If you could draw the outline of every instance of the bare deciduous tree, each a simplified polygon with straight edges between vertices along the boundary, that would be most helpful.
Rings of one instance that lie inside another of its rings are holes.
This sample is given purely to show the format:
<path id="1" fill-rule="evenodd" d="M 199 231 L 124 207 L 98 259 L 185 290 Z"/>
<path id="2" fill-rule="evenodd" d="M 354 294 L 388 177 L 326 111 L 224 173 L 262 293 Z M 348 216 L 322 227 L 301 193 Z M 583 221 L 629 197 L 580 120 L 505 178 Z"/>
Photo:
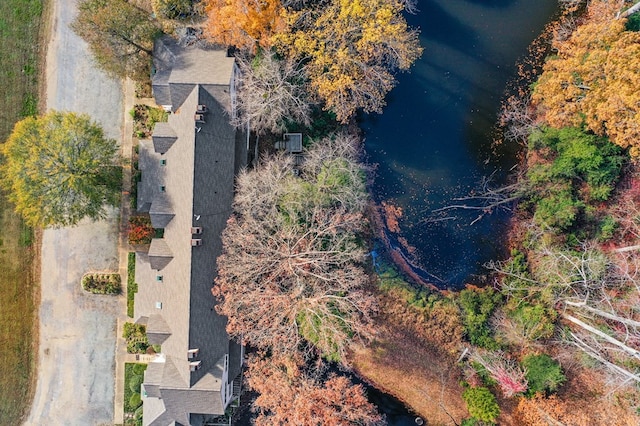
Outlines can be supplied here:
<path id="1" fill-rule="evenodd" d="M 539 125 L 536 121 L 536 116 L 535 112 L 531 106 L 531 100 L 529 95 L 525 96 L 517 96 L 513 95 L 505 100 L 499 117 L 499 123 L 503 130 L 503 135 L 505 140 L 520 143 L 526 143 L 529 136 Z"/>
<path id="2" fill-rule="evenodd" d="M 288 60 L 277 59 L 273 53 L 263 52 L 252 59 L 241 54 L 237 57 L 240 70 L 238 81 L 238 88 L 237 99 L 239 114 L 233 119 L 235 126 L 244 126 L 249 124 L 250 128 L 258 133 L 270 132 L 277 133 L 285 130 L 287 120 L 306 125 L 310 124 L 311 107 L 305 86 L 304 68 L 298 63 Z"/>
<path id="3" fill-rule="evenodd" d="M 366 290 L 369 281 L 363 267 L 366 253 L 361 241 L 361 235 L 367 223 L 363 213 L 366 198 L 362 172 L 354 156 L 357 151 L 355 147 L 341 147 L 340 144 L 357 144 L 355 139 L 344 136 L 317 142 L 307 155 L 308 159 L 300 168 L 299 177 L 292 173 L 292 160 L 287 156 L 278 156 L 263 163 L 254 171 L 242 173 L 238 178 L 234 213 L 223 235 L 224 254 L 218 258 L 219 272 L 213 292 L 221 301 L 218 310 L 229 318 L 228 332 L 254 346 L 271 349 L 275 352 L 294 352 L 303 340 L 313 345 L 327 358 L 337 360 L 342 358 L 352 339 L 369 335 L 369 316 L 376 308 L 375 298 Z"/>
<path id="4" fill-rule="evenodd" d="M 496 188 L 492 186 L 494 174 L 492 174 L 487 177 L 483 177 L 479 183 L 478 188 L 474 190 L 467 196 L 457 197 L 453 198 L 451 204 L 445 206 L 431 211 L 431 215 L 421 221 L 428 223 L 456 219 L 458 218 L 450 215 L 450 212 L 465 210 L 478 212 L 478 216 L 468 225 L 473 225 L 488 215 L 499 209 L 511 211 L 517 201 L 521 199 L 525 193 L 525 186 L 522 182 L 522 179 L 518 179 L 515 183 Z"/>
<path id="5" fill-rule="evenodd" d="M 543 245 L 538 249 L 531 274 L 525 274 L 504 264 L 492 263 L 488 267 L 512 279 L 505 280 L 505 290 L 514 294 L 527 294 L 531 296 L 544 293 L 551 296 L 551 301 L 558 308 L 560 316 L 571 329 L 564 336 L 564 340 L 601 363 L 604 370 L 616 377 L 624 376 L 625 380 L 638 380 L 638 374 L 627 366 L 640 360 L 640 317 L 634 308 L 640 298 L 640 260 L 632 253 L 602 252 L 595 244 L 585 243 L 578 249 L 573 251 L 552 249 Z"/>
<path id="6" fill-rule="evenodd" d="M 490 375 L 497 383 L 505 397 L 509 398 L 517 394 L 525 392 L 527 388 L 526 372 L 513 360 L 508 359 L 505 353 L 500 351 L 492 352 L 483 351 L 476 349 L 471 353 L 471 359 L 484 367 Z"/>

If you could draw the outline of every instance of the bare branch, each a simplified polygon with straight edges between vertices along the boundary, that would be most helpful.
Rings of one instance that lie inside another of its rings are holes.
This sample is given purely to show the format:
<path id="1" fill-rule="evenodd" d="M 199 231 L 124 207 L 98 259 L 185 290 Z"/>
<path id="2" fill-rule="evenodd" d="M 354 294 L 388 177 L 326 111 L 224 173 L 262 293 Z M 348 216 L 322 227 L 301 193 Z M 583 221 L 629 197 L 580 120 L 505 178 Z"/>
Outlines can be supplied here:
<path id="1" fill-rule="evenodd" d="M 363 213 L 367 200 L 363 171 L 357 161 L 357 138 L 339 135 L 317 142 L 306 154 L 298 176 L 293 174 L 290 156 L 280 155 L 264 162 L 253 171 L 241 173 L 237 180 L 237 194 L 234 203 L 235 212 L 223 234 L 224 254 L 218 258 L 219 272 L 213 292 L 222 301 L 218 311 L 229 317 L 228 332 L 254 346 L 279 352 L 296 351 L 302 341 L 310 343 L 331 359 L 342 358 L 351 340 L 370 336 L 369 317 L 376 309 L 375 298 L 366 291 L 369 281 L 363 266 L 367 253 L 360 242 L 366 223 Z"/>
<path id="2" fill-rule="evenodd" d="M 285 131 L 287 119 L 307 126 L 311 123 L 311 106 L 305 87 L 306 79 L 304 69 L 301 64 L 286 60 L 278 60 L 273 53 L 265 52 L 253 58 L 241 55 L 237 57 L 239 67 L 237 100 L 240 113 L 233 118 L 233 124 L 239 127 L 249 125 L 251 129 L 259 133 L 269 132 L 276 133 Z"/>

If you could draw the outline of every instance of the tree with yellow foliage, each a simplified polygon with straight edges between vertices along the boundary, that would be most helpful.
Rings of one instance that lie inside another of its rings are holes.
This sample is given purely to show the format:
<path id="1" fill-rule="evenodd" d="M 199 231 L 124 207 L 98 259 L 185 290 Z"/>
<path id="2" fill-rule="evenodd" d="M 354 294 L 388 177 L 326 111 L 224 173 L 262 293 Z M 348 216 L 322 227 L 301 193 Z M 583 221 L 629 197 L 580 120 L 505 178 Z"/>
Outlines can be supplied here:
<path id="1" fill-rule="evenodd" d="M 81 115 L 69 112 L 51 111 L 40 117 L 28 117 L 16 124 L 10 137 L 0 148 L 3 159 L 0 169 L 0 180 L 16 210 L 30 226 L 63 226 L 74 225 L 84 218 L 99 219 L 106 215 L 105 205 L 118 206 L 122 179 L 120 163 L 116 141 L 105 137 L 102 129 L 85 114 Z"/>
<path id="2" fill-rule="evenodd" d="M 547 122 L 553 127 L 578 126 L 583 124 L 596 134 L 608 136 L 611 141 L 624 148 L 630 148 L 631 155 L 640 156 L 640 60 L 640 33 L 625 30 L 625 19 L 615 19 L 617 8 L 611 3 L 598 1 L 592 3 L 589 9 L 586 23 L 580 26 L 567 40 L 553 43 L 558 54 L 548 60 L 533 93 L 532 101 L 541 107 Z"/>
<path id="3" fill-rule="evenodd" d="M 395 85 L 394 70 L 407 70 L 422 53 L 417 31 L 410 29 L 402 15 L 405 3 L 398 0 L 332 0 L 324 7 L 298 11 L 286 10 L 285 17 L 292 31 L 275 35 L 276 48 L 287 57 L 306 60 L 306 70 L 312 89 L 325 104 L 325 109 L 332 110 L 340 122 L 346 122 L 360 107 L 366 112 L 380 112 L 385 103 L 384 97 Z"/>
<path id="4" fill-rule="evenodd" d="M 205 6 L 207 20 L 205 30 L 205 35 L 214 42 L 233 46 L 253 52 L 259 46 L 267 49 L 271 47 L 273 35 L 286 29 L 286 25 L 282 17 L 283 7 L 280 0 L 207 0 Z"/>
<path id="5" fill-rule="evenodd" d="M 333 111 L 340 122 L 345 122 L 359 109 L 369 112 L 380 112 L 385 104 L 385 96 L 395 85 L 394 71 L 407 70 L 421 54 L 417 31 L 409 28 L 402 14 L 409 3 L 405 0 L 333 0 L 309 6 L 284 2 L 280 0 L 207 0 L 206 10 L 207 20 L 206 35 L 213 41 L 253 52 L 258 47 L 274 50 L 292 63 L 303 64 L 306 75 L 310 82 L 310 92 L 319 100 L 324 102 L 325 109 Z"/>
<path id="6" fill-rule="evenodd" d="M 155 38 L 161 34 L 159 24 L 148 12 L 132 2 L 124 0 L 84 0 L 78 3 L 78 14 L 71 26 L 74 31 L 87 42 L 97 64 L 105 71 L 115 77 L 130 77 L 136 80 L 142 81 L 149 78 L 150 67 L 153 54 L 153 46 Z"/>

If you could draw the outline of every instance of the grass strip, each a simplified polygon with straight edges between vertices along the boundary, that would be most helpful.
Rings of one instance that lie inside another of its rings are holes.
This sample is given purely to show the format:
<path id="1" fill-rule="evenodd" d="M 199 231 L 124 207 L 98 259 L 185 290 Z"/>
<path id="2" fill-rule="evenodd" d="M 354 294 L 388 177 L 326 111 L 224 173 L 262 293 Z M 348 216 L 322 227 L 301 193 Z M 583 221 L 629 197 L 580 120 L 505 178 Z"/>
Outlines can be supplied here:
<path id="1" fill-rule="evenodd" d="M 124 404 L 124 414 L 125 426 L 134 426 L 141 425 L 142 419 L 141 390 L 140 384 L 143 382 L 144 372 L 147 368 L 147 364 L 139 363 L 125 363 Z"/>
<path id="2" fill-rule="evenodd" d="M 135 252 L 129 252 L 128 255 L 127 280 L 127 315 L 132 319 L 134 315 L 134 296 L 138 289 L 137 283 L 135 281 Z"/>
<path id="3" fill-rule="evenodd" d="M 0 365 L 2 369 L 0 376 L 0 425 L 17 425 L 24 421 L 33 396 L 37 340 L 36 310 L 37 306 L 37 285 L 38 279 L 34 264 L 37 253 L 33 230 L 26 226 L 13 210 L 13 206 L 0 193 L 0 343 Z M 41 30 L 45 0 L 1 0 L 0 7 L 0 92 L 0 142 L 4 142 L 19 119 L 38 113 L 38 81 L 41 59 L 45 51 L 42 47 Z"/>

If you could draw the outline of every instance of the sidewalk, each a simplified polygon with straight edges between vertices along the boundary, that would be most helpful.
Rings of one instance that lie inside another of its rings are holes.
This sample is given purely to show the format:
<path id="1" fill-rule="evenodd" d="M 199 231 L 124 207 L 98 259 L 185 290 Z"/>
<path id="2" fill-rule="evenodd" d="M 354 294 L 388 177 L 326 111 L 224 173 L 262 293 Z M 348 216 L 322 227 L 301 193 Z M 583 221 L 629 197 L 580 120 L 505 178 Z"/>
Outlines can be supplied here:
<path id="1" fill-rule="evenodd" d="M 127 283 L 128 273 L 128 254 L 130 250 L 128 242 L 128 221 L 131 213 L 130 204 L 131 175 L 133 140 L 133 119 L 128 112 L 133 108 L 135 100 L 135 89 L 133 80 L 127 79 L 123 86 L 123 110 L 124 116 L 121 143 L 123 161 L 125 165 L 123 169 L 123 182 L 120 212 L 119 239 L 118 251 L 119 259 L 119 272 L 121 276 L 122 283 Z M 124 363 L 129 362 L 135 362 L 135 354 L 132 359 L 126 351 L 126 343 L 122 337 L 123 323 L 129 319 L 126 313 L 127 286 L 123 285 L 123 291 L 124 301 L 123 310 L 117 321 L 116 332 L 116 351 L 114 411 L 114 424 L 119 425 L 124 423 Z"/>

